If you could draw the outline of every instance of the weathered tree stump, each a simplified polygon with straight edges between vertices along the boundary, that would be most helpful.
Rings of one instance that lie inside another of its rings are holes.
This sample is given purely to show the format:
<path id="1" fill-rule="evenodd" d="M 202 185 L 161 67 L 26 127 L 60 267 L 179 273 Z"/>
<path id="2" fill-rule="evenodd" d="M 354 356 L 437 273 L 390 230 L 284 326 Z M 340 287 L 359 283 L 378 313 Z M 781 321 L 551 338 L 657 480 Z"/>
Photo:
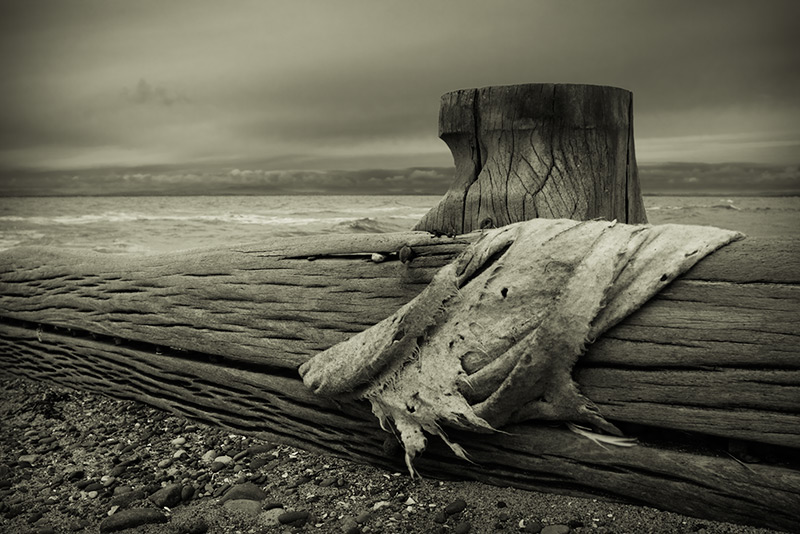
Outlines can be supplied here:
<path id="1" fill-rule="evenodd" d="M 439 121 L 439 135 L 451 149 L 456 167 L 455 181 L 442 200 L 416 225 L 415 229 L 447 234 L 459 234 L 486 227 L 496 227 L 540 217 L 585 220 L 601 218 L 629 223 L 645 223 L 646 217 L 639 186 L 633 137 L 632 93 L 619 88 L 588 85 L 554 84 L 526 84 L 454 91 L 442 96 Z"/>

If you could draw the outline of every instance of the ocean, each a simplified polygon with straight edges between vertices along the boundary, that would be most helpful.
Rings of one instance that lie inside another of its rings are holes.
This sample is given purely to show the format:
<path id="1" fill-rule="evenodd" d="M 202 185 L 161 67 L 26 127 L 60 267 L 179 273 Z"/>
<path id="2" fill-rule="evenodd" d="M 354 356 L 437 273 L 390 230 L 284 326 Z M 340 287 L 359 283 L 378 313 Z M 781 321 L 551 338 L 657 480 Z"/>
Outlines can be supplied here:
<path id="1" fill-rule="evenodd" d="M 261 241 L 274 237 L 351 233 L 376 233 L 409 230 L 441 197 L 435 196 L 165 196 L 161 197 L 14 197 L 0 198 L 0 251 L 16 246 L 41 245 L 63 248 L 89 250 L 101 253 L 138 255 Z M 751 236 L 800 237 L 800 197 L 644 196 L 649 221 L 653 224 L 670 223 L 711 225 L 740 231 Z"/>

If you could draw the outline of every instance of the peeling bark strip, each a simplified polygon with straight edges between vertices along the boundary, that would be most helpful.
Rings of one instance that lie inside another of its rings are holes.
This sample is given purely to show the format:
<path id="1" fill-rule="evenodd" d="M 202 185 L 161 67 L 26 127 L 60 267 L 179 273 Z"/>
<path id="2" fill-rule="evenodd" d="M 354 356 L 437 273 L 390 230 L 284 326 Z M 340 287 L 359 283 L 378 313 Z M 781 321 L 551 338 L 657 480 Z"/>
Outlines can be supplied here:
<path id="1" fill-rule="evenodd" d="M 314 355 L 391 315 L 423 290 L 439 270 L 479 237 L 477 233 L 449 239 L 415 231 L 395 234 L 331 236 L 279 239 L 252 245 L 137 258 L 36 248 L 0 251 L 0 374 L 12 373 L 145 402 L 205 422 L 397 470 L 403 468 L 402 456 L 384 452 L 385 433 L 379 429 L 367 405 L 346 403 L 339 406 L 316 396 L 303 385 L 295 369 Z M 592 345 L 576 366 L 575 379 L 580 389 L 614 425 L 632 423 L 660 428 L 678 438 L 687 431 L 800 449 L 800 257 L 798 240 L 750 238 L 729 245 L 702 261 Z M 415 466 L 424 475 L 464 478 L 543 491 L 612 497 L 697 516 L 796 531 L 800 530 L 800 475 L 796 469 L 754 464 L 744 467 L 728 456 L 662 449 L 656 441 L 630 449 L 607 451 L 568 430 L 530 423 L 507 428 L 509 435 L 449 434 L 450 439 L 467 444 L 474 466 L 454 457 L 444 444 L 434 440 Z M 403 246 L 413 250 L 413 258 L 403 264 L 398 257 Z M 386 262 L 369 261 L 373 252 L 386 254 Z"/>
<path id="2" fill-rule="evenodd" d="M 442 95 L 438 133 L 451 149 L 456 167 L 454 183 L 441 201 L 417 225 L 414 229 L 449 234 L 460 234 L 487 227 L 497 227 L 534 218 L 567 218 L 581 220 L 600 218 L 629 223 L 645 223 L 646 217 L 639 186 L 633 137 L 632 93 L 619 88 L 588 85 L 556 84 L 527 84 L 455 91 Z"/>

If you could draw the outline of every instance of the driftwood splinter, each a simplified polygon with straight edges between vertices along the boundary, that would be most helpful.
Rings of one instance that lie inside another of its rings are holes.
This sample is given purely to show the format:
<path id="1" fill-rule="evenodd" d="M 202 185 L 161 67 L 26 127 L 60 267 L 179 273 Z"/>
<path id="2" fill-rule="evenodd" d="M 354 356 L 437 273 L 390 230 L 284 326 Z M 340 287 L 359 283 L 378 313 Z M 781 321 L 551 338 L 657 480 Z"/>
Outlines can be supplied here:
<path id="1" fill-rule="evenodd" d="M 580 393 L 572 377 L 572 368 L 589 343 L 639 307 L 662 288 L 709 253 L 742 235 L 717 228 L 670 225 L 638 226 L 602 221 L 581 222 L 563 219 L 529 221 L 486 232 L 475 244 L 438 272 L 429 286 L 416 298 L 379 324 L 325 351 L 299 367 L 305 383 L 318 394 L 336 397 L 368 399 L 384 430 L 392 420 L 405 449 L 408 469 L 414 477 L 413 458 L 427 447 L 425 433 L 440 436 L 457 455 L 467 460 L 466 450 L 446 437 L 441 425 L 480 432 L 493 432 L 508 423 L 539 419 L 586 423 L 617 436 L 621 432 L 604 418 L 594 404 Z M 628 442 L 610 439 L 619 445 Z"/>

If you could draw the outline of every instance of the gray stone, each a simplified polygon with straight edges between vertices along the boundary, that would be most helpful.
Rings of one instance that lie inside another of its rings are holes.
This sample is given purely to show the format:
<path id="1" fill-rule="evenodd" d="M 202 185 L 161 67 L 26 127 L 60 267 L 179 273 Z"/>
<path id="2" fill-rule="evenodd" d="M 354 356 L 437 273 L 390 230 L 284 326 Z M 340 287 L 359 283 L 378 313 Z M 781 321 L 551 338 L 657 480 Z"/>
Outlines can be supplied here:
<path id="1" fill-rule="evenodd" d="M 25 463 L 34 464 L 38 461 L 39 456 L 35 454 L 26 454 L 19 457 L 18 460 L 19 463 Z"/>
<path id="2" fill-rule="evenodd" d="M 123 493 L 114 495 L 109 503 L 113 506 L 114 505 L 124 508 L 135 501 L 145 498 L 145 492 L 140 489 L 130 491 Z"/>
<path id="3" fill-rule="evenodd" d="M 196 490 L 194 486 L 190 484 L 188 484 L 182 488 L 181 495 L 181 500 L 185 502 L 191 500 L 194 495 Z"/>
<path id="4" fill-rule="evenodd" d="M 466 508 L 467 504 L 463 499 L 457 499 L 446 506 L 445 510 L 444 510 L 447 515 L 453 515 L 461 512 Z"/>
<path id="5" fill-rule="evenodd" d="M 149 498 L 157 507 L 173 507 L 181 502 L 182 485 L 178 483 L 170 484 L 158 490 L 149 496 Z"/>
<path id="6" fill-rule="evenodd" d="M 310 515 L 308 511 L 299 510 L 295 511 L 286 512 L 282 514 L 278 517 L 278 521 L 282 524 L 286 525 L 299 526 L 304 525 Z"/>
<path id="7" fill-rule="evenodd" d="M 100 532 L 112 532 L 135 527 L 147 524 L 166 523 L 168 520 L 167 516 L 157 509 L 147 508 L 134 508 L 127 510 L 119 511 L 103 520 L 99 526 Z"/>
<path id="8" fill-rule="evenodd" d="M 280 524 L 279 517 L 285 513 L 285 509 L 281 507 L 277 507 L 275 508 L 271 508 L 260 513 L 259 518 L 260 523 L 265 526 L 276 526 Z"/>
<path id="9" fill-rule="evenodd" d="M 235 510 L 253 516 L 259 515 L 262 511 L 261 502 L 247 499 L 232 499 L 224 503 L 223 507 L 230 510 Z"/>
<path id="10" fill-rule="evenodd" d="M 232 487 L 228 490 L 222 498 L 221 501 L 223 503 L 230 500 L 243 499 L 254 501 L 263 501 L 268 497 L 267 493 L 254 484 L 249 482 L 247 483 L 239 484 Z"/>

